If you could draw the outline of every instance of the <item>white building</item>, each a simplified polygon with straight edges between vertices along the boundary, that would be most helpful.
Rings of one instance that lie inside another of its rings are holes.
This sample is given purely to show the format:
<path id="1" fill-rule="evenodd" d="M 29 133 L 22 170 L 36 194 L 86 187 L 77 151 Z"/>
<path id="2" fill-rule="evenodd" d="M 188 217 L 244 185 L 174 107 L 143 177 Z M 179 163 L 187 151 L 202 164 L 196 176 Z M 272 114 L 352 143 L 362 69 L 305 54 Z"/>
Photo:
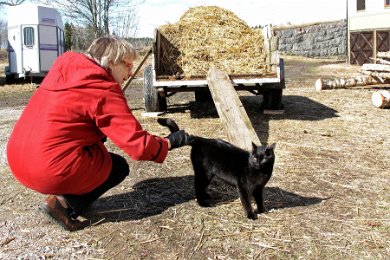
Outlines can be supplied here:
<path id="1" fill-rule="evenodd" d="M 348 35 L 349 59 L 351 64 L 360 64 L 373 62 L 368 58 L 372 57 L 375 58 L 378 51 L 390 51 L 390 0 L 347 0 L 348 11 Z"/>

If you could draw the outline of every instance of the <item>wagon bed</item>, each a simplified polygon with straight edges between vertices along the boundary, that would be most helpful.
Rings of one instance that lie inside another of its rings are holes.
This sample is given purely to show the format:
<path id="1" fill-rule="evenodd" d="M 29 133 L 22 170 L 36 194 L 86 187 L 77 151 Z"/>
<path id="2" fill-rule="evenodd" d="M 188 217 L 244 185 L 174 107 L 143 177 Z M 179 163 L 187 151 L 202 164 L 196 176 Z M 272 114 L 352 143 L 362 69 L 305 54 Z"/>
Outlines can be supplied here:
<path id="1" fill-rule="evenodd" d="M 162 60 L 164 55 L 164 49 L 167 44 L 171 44 L 167 40 L 157 29 L 156 32 L 153 47 L 152 65 L 146 67 L 144 71 L 144 91 L 145 107 L 147 112 L 157 112 L 167 110 L 166 98 L 178 92 L 195 92 L 195 101 L 202 101 L 211 100 L 211 96 L 208 88 L 209 83 L 206 75 L 198 75 L 184 76 L 177 73 L 170 73 L 173 75 L 162 75 L 161 72 L 163 68 Z M 265 111 L 274 110 L 283 110 L 282 99 L 282 92 L 285 87 L 284 72 L 284 62 L 279 56 L 277 38 L 273 37 L 271 27 L 268 26 L 263 29 L 264 45 L 267 51 L 267 72 L 260 74 L 228 74 L 236 91 L 246 90 L 256 95 L 263 95 L 262 107 Z"/>

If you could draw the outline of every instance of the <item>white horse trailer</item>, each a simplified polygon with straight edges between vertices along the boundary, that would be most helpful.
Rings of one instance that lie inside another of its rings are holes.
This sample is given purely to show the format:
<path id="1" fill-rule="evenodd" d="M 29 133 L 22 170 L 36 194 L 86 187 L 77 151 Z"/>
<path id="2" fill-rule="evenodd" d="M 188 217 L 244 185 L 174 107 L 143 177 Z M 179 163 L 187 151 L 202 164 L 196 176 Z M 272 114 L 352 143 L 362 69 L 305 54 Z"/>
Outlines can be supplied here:
<path id="1" fill-rule="evenodd" d="M 56 9 L 30 4 L 9 7 L 8 14 L 8 54 L 9 66 L 5 68 L 6 81 L 11 82 L 18 78 L 35 77 L 43 77 L 47 74 L 55 59 L 64 52 L 64 28 L 60 14 Z"/>

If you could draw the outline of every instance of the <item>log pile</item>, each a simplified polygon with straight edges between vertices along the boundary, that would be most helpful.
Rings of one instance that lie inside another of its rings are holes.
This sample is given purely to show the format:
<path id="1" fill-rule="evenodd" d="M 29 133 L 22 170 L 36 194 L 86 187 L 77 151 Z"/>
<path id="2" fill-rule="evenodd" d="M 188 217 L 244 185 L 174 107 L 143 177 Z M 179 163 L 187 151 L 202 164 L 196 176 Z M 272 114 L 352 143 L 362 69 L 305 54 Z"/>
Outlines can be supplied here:
<path id="1" fill-rule="evenodd" d="M 385 84 L 389 84 L 390 82 L 390 51 L 388 52 L 378 52 L 376 58 L 370 58 L 376 63 L 372 64 L 363 64 L 362 67 L 361 73 L 372 77 L 376 79 L 381 83 Z"/>
<path id="2" fill-rule="evenodd" d="M 361 75 L 353 77 L 347 78 L 339 78 L 317 79 L 315 83 L 315 87 L 317 91 L 328 89 L 345 88 L 373 85 L 386 84 L 390 84 L 390 51 L 388 52 L 378 52 L 376 58 L 370 58 L 376 63 L 372 63 L 363 64 L 360 71 Z"/>
<path id="3" fill-rule="evenodd" d="M 315 85 L 316 90 L 319 91 L 328 89 L 349 88 L 362 86 L 377 85 L 387 85 L 387 88 L 390 84 L 390 51 L 388 52 L 378 52 L 376 58 L 370 58 L 376 63 L 369 63 L 363 64 L 360 71 L 361 75 L 356 76 L 348 78 L 320 78 L 316 80 Z M 375 106 L 379 108 L 390 108 L 390 92 L 385 90 L 380 90 L 373 93 L 372 97 L 372 101 Z"/>

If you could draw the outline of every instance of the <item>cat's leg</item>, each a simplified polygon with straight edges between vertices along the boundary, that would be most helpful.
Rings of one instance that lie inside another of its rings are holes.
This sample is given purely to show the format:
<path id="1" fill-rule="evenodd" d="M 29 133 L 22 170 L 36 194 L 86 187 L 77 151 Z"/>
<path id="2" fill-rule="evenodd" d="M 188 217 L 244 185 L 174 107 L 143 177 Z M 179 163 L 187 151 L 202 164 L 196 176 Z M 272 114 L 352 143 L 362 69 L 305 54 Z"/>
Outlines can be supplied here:
<path id="1" fill-rule="evenodd" d="M 264 213 L 266 211 L 264 206 L 263 191 L 263 187 L 261 186 L 257 186 L 253 192 L 254 193 L 252 193 L 257 205 L 257 212 L 260 213 Z"/>
<path id="2" fill-rule="evenodd" d="M 198 204 L 203 207 L 210 207 L 210 203 L 206 201 L 211 198 L 210 196 L 207 192 L 207 188 L 209 185 L 211 180 L 207 177 L 206 173 L 201 169 L 194 169 L 195 171 L 195 190 Z"/>
<path id="3" fill-rule="evenodd" d="M 253 220 L 257 219 L 257 217 L 255 213 L 253 211 L 250 200 L 250 195 L 247 188 L 240 185 L 238 185 L 238 189 L 240 197 L 241 202 L 243 206 L 248 218 Z"/>

